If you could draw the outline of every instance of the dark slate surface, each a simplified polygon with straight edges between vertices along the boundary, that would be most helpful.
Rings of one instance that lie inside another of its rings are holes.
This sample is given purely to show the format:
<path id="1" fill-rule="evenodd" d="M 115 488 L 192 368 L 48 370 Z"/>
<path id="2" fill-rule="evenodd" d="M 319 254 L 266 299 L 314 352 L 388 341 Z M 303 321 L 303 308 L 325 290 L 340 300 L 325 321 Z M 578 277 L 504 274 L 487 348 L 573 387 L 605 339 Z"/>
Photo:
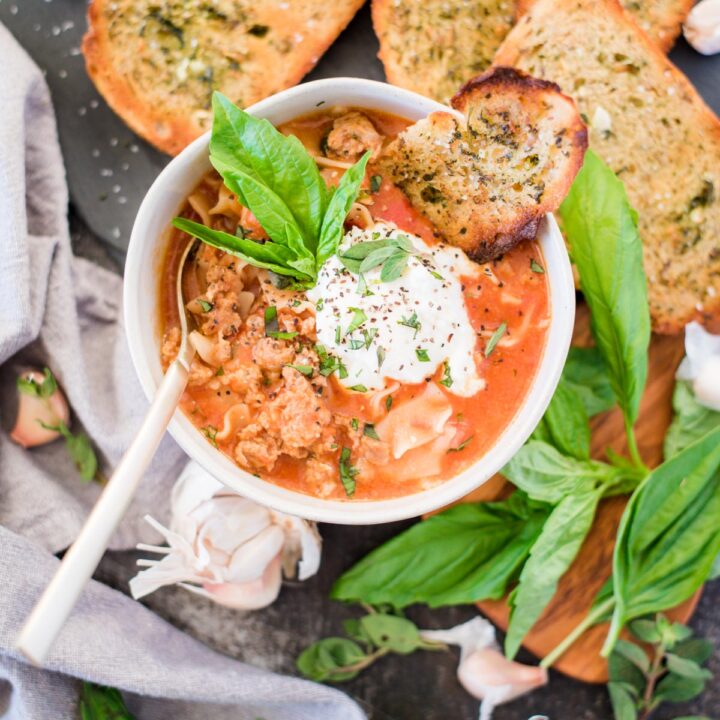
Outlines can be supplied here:
<path id="1" fill-rule="evenodd" d="M 98 95 L 85 74 L 79 44 L 85 25 L 83 0 L 0 0 L 0 17 L 47 74 L 54 99 L 71 192 L 71 228 L 76 251 L 119 271 L 134 216 L 144 192 L 167 160 L 128 130 Z M 293 673 L 295 656 L 314 639 L 341 632 L 341 620 L 353 614 L 353 610 L 327 600 L 332 581 L 356 560 L 407 525 L 407 523 L 372 527 L 322 526 L 325 545 L 323 566 L 318 576 L 300 586 L 288 585 L 275 605 L 261 612 L 243 615 L 217 606 L 180 589 L 166 588 L 149 597 L 146 604 L 171 622 L 219 651 L 274 670 Z M 456 655 L 441 653 L 419 653 L 412 656 L 387 658 L 343 688 L 364 706 L 372 720 L 463 720 L 477 717 L 477 703 L 462 690 L 455 679 Z M 549 686 L 496 711 L 495 720 L 523 720 L 534 714 L 548 715 L 552 720 L 605 720 L 612 716 L 604 688 L 580 684 L 553 672 Z M 377 47 L 366 7 L 310 75 L 310 79 L 345 75 L 383 79 L 382 69 L 375 57 Z M 720 56 L 704 59 L 681 42 L 671 57 L 688 73 L 713 109 L 720 112 Z M 707 588 L 692 624 L 720 645 L 720 582 Z M 97 577 L 127 593 L 127 581 L 134 573 L 135 553 L 110 553 L 103 562 Z M 692 713 L 720 717 L 720 683 L 716 683 L 692 706 L 667 706 L 654 716 L 658 720 L 668 720 Z M 473 617 L 474 609 L 465 607 L 433 611 L 418 607 L 410 614 L 423 627 L 446 627 Z M 720 658 L 716 652 L 710 666 L 720 677 Z"/>

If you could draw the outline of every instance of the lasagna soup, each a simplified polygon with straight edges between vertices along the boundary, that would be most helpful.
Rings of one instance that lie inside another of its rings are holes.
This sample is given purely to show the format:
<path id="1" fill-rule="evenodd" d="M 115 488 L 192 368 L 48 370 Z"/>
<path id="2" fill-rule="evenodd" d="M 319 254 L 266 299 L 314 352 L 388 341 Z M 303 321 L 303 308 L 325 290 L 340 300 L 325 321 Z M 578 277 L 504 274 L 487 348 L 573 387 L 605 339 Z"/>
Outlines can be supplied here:
<path id="1" fill-rule="evenodd" d="M 243 469 L 279 486 L 323 498 L 367 500 L 395 497 L 420 491 L 447 480 L 473 464 L 496 442 L 521 406 L 541 362 L 549 323 L 549 293 L 542 252 L 537 242 L 524 242 L 500 258 L 482 265 L 440 240 L 442 231 L 418 213 L 399 189 L 375 172 L 372 165 L 387 144 L 410 122 L 372 110 L 336 107 L 294 120 L 278 129 L 299 139 L 316 162 L 327 187 L 337 186 L 346 170 L 367 152 L 370 156 L 361 189 L 347 217 L 338 251 L 321 264 L 314 287 L 302 289 L 288 284 L 286 279 L 208 244 L 198 243 L 186 264 L 182 280 L 187 310 L 197 322 L 189 338 L 196 351 L 181 408 L 207 440 Z M 260 243 L 268 238 L 256 218 L 214 171 L 206 176 L 187 200 L 180 214 L 205 226 Z M 162 359 L 165 366 L 174 360 L 180 345 L 180 327 L 174 292 L 178 261 L 191 238 L 176 228 L 170 234 L 162 275 Z M 374 262 L 359 250 L 376 247 Z"/>

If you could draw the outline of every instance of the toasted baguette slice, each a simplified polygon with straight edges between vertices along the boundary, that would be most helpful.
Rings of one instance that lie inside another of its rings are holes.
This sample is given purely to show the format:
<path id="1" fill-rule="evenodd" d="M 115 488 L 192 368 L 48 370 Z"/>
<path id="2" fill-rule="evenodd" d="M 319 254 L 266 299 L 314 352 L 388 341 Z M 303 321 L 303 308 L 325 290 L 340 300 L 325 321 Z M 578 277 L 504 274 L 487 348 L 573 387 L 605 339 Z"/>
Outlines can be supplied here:
<path id="1" fill-rule="evenodd" d="M 443 0 L 372 0 L 373 24 L 380 43 L 379 55 L 389 82 L 447 103 L 462 84 L 486 69 L 491 64 L 494 54 L 514 22 L 517 0 L 465 0 L 458 2 Z"/>
<path id="2" fill-rule="evenodd" d="M 497 65 L 513 65 L 558 83 L 564 91 L 574 95 L 581 110 L 590 121 L 590 144 L 624 182 L 630 199 L 639 214 L 639 226 L 644 245 L 644 262 L 649 281 L 649 297 L 654 330 L 666 333 L 677 333 L 693 318 L 714 323 L 720 318 L 720 122 L 685 78 L 634 23 L 615 0 L 538 0 L 510 34 L 496 56 Z"/>
<path id="3" fill-rule="evenodd" d="M 581 166 L 587 143 L 587 133 L 575 105 L 552 83 L 535 79 L 509 68 L 495 68 L 467 83 L 453 99 L 453 106 L 465 115 L 465 120 L 447 112 L 435 112 L 411 126 L 389 145 L 380 160 L 380 169 L 406 193 L 413 205 L 428 217 L 448 242 L 460 248 L 477 261 L 484 262 L 505 252 L 521 241 L 534 237 L 541 217 L 559 206 Z"/>
<path id="4" fill-rule="evenodd" d="M 88 72 L 101 94 L 131 128 L 161 150 L 174 155 L 211 126 L 210 100 L 213 90 L 220 90 L 243 108 L 299 82 L 352 18 L 364 0 L 334 0 L 331 4 L 318 0 L 294 0 L 287 2 L 272 0 L 186 0 L 179 2 L 164 0 L 92 0 L 88 10 L 89 28 L 82 42 Z"/>
<path id="5" fill-rule="evenodd" d="M 635 21 L 664 52 L 669 52 L 680 33 L 684 21 L 694 4 L 696 0 L 621 0 L 621 3 L 626 11 L 630 13 Z M 535 0 L 518 0 L 518 17 L 528 10 Z"/>

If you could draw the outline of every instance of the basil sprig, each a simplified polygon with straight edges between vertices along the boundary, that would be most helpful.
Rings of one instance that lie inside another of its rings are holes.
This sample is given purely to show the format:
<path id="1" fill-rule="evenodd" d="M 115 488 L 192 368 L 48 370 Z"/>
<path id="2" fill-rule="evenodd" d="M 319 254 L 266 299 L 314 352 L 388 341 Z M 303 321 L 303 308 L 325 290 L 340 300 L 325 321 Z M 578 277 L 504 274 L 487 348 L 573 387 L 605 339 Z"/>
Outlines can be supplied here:
<path id="1" fill-rule="evenodd" d="M 591 312 L 591 327 L 598 348 L 608 367 L 611 386 L 624 416 L 630 454 L 637 466 L 643 467 L 632 428 L 638 416 L 640 400 L 647 380 L 650 327 L 646 280 L 642 263 L 642 247 L 637 228 L 637 215 L 629 204 L 623 184 L 598 156 L 588 150 L 584 163 L 561 207 L 563 227 L 570 246 L 571 256 L 580 276 L 580 285 Z"/>
<path id="2" fill-rule="evenodd" d="M 298 286 L 312 287 L 324 262 L 335 253 L 343 233 L 344 223 L 351 206 L 357 197 L 369 157 L 369 152 L 344 173 L 336 189 L 327 187 L 314 160 L 296 137 L 283 135 L 267 120 L 254 117 L 240 109 L 221 93 L 215 92 L 213 96 L 213 126 L 210 144 L 210 161 L 221 176 L 225 184 L 252 213 L 270 238 L 267 242 L 259 242 L 213 229 L 185 218 L 175 218 L 172 225 L 212 246 L 234 255 L 253 265 L 292 279 Z"/>
<path id="3" fill-rule="evenodd" d="M 372 552 L 339 578 L 330 595 L 337 600 L 360 601 L 371 604 L 387 604 L 399 608 L 421 601 L 433 607 L 501 598 L 517 576 L 550 511 L 549 506 L 529 500 L 523 493 L 517 492 L 506 501 L 458 505 L 415 525 Z"/>

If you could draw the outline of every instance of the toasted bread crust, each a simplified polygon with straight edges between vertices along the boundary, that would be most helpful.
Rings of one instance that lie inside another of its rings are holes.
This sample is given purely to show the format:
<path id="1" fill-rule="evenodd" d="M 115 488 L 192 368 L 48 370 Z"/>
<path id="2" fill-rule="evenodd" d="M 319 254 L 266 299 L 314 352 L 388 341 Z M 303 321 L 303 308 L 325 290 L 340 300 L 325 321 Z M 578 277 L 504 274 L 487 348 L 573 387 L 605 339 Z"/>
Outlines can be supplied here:
<path id="1" fill-rule="evenodd" d="M 522 18 L 497 53 L 497 63 L 516 66 L 554 80 L 567 90 L 574 90 L 579 108 L 590 121 L 590 144 L 624 182 L 631 202 L 638 211 L 653 328 L 658 333 L 678 333 L 693 319 L 715 326 L 720 322 L 720 122 L 685 77 L 630 18 L 617 0 L 538 0 Z M 581 50 L 583 65 L 567 61 Z"/>
<path id="2" fill-rule="evenodd" d="M 383 64 L 388 82 L 414 91 L 446 103 L 463 83 L 489 67 L 495 52 L 514 22 L 517 0 L 476 0 L 472 2 L 449 3 L 443 0 L 372 0 L 372 20 L 380 45 L 378 56 Z"/>
<path id="3" fill-rule="evenodd" d="M 380 161 L 381 167 L 406 193 L 413 204 L 433 222 L 449 243 L 461 248 L 476 261 L 485 262 L 506 252 L 520 242 L 534 237 L 541 217 L 559 206 L 581 166 L 587 143 L 587 132 L 573 102 L 552 83 L 534 78 L 510 68 L 494 68 L 466 84 L 453 99 L 453 106 L 467 117 L 465 122 L 447 112 L 436 112 L 407 129 L 387 149 Z"/>
<path id="4" fill-rule="evenodd" d="M 626 12 L 630 14 L 641 29 L 666 53 L 670 51 L 682 29 L 682 24 L 695 3 L 695 0 L 654 0 L 642 3 L 626 1 L 622 3 Z M 517 7 L 517 18 L 523 15 L 532 5 L 535 0 L 518 0 Z"/>
<path id="5" fill-rule="evenodd" d="M 282 13 L 278 12 L 277 4 L 266 1 L 224 3 L 238 16 L 230 19 L 215 9 L 210 19 L 200 18 L 210 5 L 190 1 L 181 3 L 167 2 L 168 14 L 174 13 L 188 24 L 187 34 L 194 33 L 187 43 L 182 35 L 186 26 L 175 26 L 163 16 L 158 21 L 178 33 L 180 48 L 171 53 L 143 37 L 149 19 L 155 21 L 160 13 L 145 0 L 91 0 L 88 10 L 88 29 L 82 44 L 88 74 L 108 103 L 135 132 L 164 152 L 175 154 L 210 127 L 209 99 L 213 89 L 220 90 L 245 107 L 300 81 L 354 16 L 365 0 L 336 0 L 331 14 L 316 0 L 303 0 Z M 206 50 L 208 58 L 197 61 L 208 78 L 193 77 L 192 70 L 195 54 Z M 200 98 L 196 88 L 202 82 L 206 90 Z M 235 52 L 241 44 L 244 52 Z"/>

